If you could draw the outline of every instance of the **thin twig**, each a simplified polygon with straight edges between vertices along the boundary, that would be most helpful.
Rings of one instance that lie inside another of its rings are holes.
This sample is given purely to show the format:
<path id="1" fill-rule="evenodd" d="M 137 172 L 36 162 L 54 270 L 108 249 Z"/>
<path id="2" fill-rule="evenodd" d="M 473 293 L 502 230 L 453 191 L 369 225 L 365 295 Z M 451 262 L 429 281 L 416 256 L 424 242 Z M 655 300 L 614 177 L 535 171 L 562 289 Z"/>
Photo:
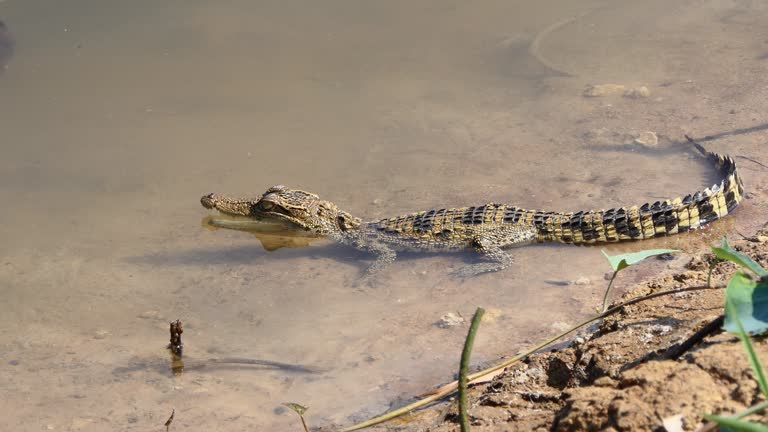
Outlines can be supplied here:
<path id="1" fill-rule="evenodd" d="M 541 52 L 541 42 L 548 36 L 554 32 L 580 19 L 590 12 L 583 12 L 582 14 L 572 17 L 567 17 L 550 25 L 537 34 L 529 46 L 529 53 L 541 64 L 552 71 L 566 77 L 573 77 L 573 74 L 560 68 L 547 59 Z"/>
<path id="2" fill-rule="evenodd" d="M 706 337 L 721 329 L 724 322 L 724 315 L 720 315 L 695 333 L 682 343 L 671 348 L 667 352 L 664 356 L 668 359 L 676 360 L 683 354 L 689 350 L 695 345 L 701 341 Z"/>
<path id="3" fill-rule="evenodd" d="M 469 383 L 478 378 L 507 367 L 517 362 L 535 352 L 549 345 L 588 324 L 621 311 L 624 307 L 658 297 L 685 292 L 701 290 L 723 288 L 724 286 L 713 287 L 705 286 L 697 286 L 684 288 L 662 291 L 631 299 L 616 305 L 604 312 L 588 319 L 567 330 L 560 333 L 540 343 L 526 351 L 490 368 L 468 375 Z M 458 381 L 442 386 L 442 390 L 435 393 L 406 406 L 341 430 L 341 432 L 350 432 L 378 424 L 400 416 L 454 393 L 458 386 Z"/>
<path id="4" fill-rule="evenodd" d="M 467 375 L 469 367 L 469 363 L 472 349 L 476 333 L 485 311 L 482 307 L 478 307 L 473 317 L 465 342 L 460 363 L 458 392 L 459 396 L 459 420 L 461 432 L 470 432 L 469 418 L 468 413 L 467 390 L 468 382 Z"/>
<path id="5" fill-rule="evenodd" d="M 768 168 L 768 166 L 752 158 L 740 155 L 736 155 L 735 157 L 741 158 L 752 162 L 762 167 L 767 168 Z"/>
<path id="6" fill-rule="evenodd" d="M 168 432 L 170 426 L 173 421 L 175 414 L 175 409 L 176 408 L 172 409 L 172 412 L 170 416 L 164 425 L 166 428 L 166 432 Z"/>
<path id="7" fill-rule="evenodd" d="M 611 288 L 614 281 L 619 271 L 618 268 L 613 274 L 611 278 L 608 286 L 604 294 L 602 307 L 601 312 L 605 312 L 607 310 L 608 306 L 608 299 Z"/>

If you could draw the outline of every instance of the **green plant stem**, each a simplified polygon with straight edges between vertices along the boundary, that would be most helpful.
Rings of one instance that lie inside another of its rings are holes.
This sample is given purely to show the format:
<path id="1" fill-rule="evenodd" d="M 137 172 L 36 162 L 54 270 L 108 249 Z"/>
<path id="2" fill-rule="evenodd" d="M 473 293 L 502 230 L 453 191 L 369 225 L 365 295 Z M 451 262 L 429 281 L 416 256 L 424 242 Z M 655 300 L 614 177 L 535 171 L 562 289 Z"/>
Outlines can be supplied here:
<path id="1" fill-rule="evenodd" d="M 755 405 L 741 412 L 734 415 L 733 417 L 739 419 L 761 411 L 768 409 L 768 400 L 763 402 Z"/>
<path id="2" fill-rule="evenodd" d="M 768 409 L 768 401 L 764 401 L 764 402 L 754 405 L 739 413 L 732 415 L 731 418 L 740 419 L 767 409 Z M 711 420 L 710 422 L 697 431 L 700 432 L 712 432 L 718 428 L 718 424 Z"/>
<path id="3" fill-rule="evenodd" d="M 601 312 L 605 312 L 607 310 L 608 304 L 608 299 L 611 288 L 615 278 L 620 270 L 615 270 L 609 282 L 609 284 L 604 294 L 602 308 Z"/>
<path id="4" fill-rule="evenodd" d="M 478 307 L 473 317 L 465 342 L 461 357 L 458 383 L 459 407 L 459 419 L 460 427 L 462 432 L 470 432 L 469 417 L 467 411 L 468 409 L 467 394 L 468 381 L 467 376 L 472 349 L 476 333 L 485 311 L 483 308 Z"/>
<path id="5" fill-rule="evenodd" d="M 469 382 L 483 376 L 507 367 L 564 337 L 584 326 L 618 312 L 624 307 L 657 297 L 691 291 L 724 288 L 723 286 L 714 287 L 702 286 L 684 288 L 662 291 L 631 299 L 621 303 L 602 313 L 586 320 L 567 330 L 562 332 L 499 364 L 467 376 Z M 426 397 L 408 405 L 360 423 L 352 425 L 339 432 L 349 432 L 361 429 L 387 421 L 405 414 L 449 395 L 456 391 L 459 382 L 455 382 L 445 390 Z"/>
<path id="6" fill-rule="evenodd" d="M 726 315 L 733 319 L 739 330 L 738 335 L 747 353 L 749 362 L 758 383 L 760 389 L 764 397 L 768 397 L 768 380 L 757 356 L 749 336 L 745 330 L 732 303 L 727 298 L 725 307 L 726 311 Z"/>
<path id="7" fill-rule="evenodd" d="M 711 280 L 713 272 L 718 263 L 722 260 L 718 259 L 720 258 L 714 257 L 713 258 L 710 262 L 708 274 L 707 279 L 707 286 L 711 287 Z"/>

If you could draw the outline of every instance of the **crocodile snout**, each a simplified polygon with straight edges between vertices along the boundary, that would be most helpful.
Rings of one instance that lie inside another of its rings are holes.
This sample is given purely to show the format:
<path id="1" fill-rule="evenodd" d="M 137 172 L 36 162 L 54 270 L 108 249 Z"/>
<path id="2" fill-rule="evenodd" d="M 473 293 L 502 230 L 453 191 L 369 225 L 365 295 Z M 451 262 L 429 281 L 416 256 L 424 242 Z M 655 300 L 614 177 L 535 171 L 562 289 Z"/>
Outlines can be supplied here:
<path id="1" fill-rule="evenodd" d="M 204 195 L 201 199 L 200 201 L 203 207 L 207 209 L 214 209 L 215 207 L 216 201 L 216 197 L 214 193 L 209 193 L 211 194 Z"/>

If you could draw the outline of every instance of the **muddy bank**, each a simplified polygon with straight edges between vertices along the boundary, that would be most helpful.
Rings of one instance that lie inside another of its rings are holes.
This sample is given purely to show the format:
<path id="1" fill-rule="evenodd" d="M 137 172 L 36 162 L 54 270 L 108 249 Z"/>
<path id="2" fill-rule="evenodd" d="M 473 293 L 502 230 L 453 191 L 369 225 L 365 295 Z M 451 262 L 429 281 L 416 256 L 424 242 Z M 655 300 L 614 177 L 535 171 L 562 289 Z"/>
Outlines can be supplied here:
<path id="1" fill-rule="evenodd" d="M 541 431 L 570 431 L 593 430 L 627 431 L 642 430 L 695 430 L 702 425 L 702 413 L 736 413 L 762 400 L 742 346 L 734 335 L 717 331 L 676 359 L 671 358 L 675 347 L 723 313 L 723 289 L 712 289 L 665 296 L 630 306 L 579 337 L 565 348 L 535 355 L 509 368 L 490 382 L 471 388 L 471 415 L 474 431 L 522 430 Z M 706 285 L 709 255 L 703 254 L 692 257 L 678 257 L 688 261 L 683 272 L 653 279 L 632 288 L 624 296 L 624 300 L 660 291 Z M 458 430 L 456 402 L 452 400 L 417 413 L 405 424 L 381 426 L 378 430 L 397 430 L 443 432 Z M 732 242 L 736 249 L 751 256 L 763 266 L 768 266 L 768 228 L 763 227 L 754 237 Z M 713 273 L 713 286 L 724 285 L 736 269 L 731 263 L 720 263 Z M 759 357 L 768 359 L 768 345 L 758 337 L 755 346 Z"/>

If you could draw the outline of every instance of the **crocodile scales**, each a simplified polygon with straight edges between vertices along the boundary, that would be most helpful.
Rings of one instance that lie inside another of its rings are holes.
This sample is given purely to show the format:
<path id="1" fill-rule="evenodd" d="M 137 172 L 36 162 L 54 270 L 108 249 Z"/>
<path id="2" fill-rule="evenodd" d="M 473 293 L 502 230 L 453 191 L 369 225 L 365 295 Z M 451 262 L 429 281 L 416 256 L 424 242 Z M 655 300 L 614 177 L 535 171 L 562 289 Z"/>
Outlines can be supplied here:
<path id="1" fill-rule="evenodd" d="M 406 215 L 366 222 L 309 192 L 290 189 L 281 185 L 272 187 L 256 199 L 238 199 L 212 194 L 202 196 L 201 203 L 205 208 L 217 210 L 226 215 L 243 216 L 255 221 L 284 223 L 299 231 L 303 231 L 372 253 L 376 259 L 367 271 L 367 277 L 377 273 L 395 260 L 397 251 L 450 251 L 473 249 L 486 257 L 485 262 L 467 265 L 454 272 L 459 276 L 470 276 L 504 269 L 512 263 L 512 256 L 504 249 L 536 242 L 555 242 L 575 244 L 591 244 L 646 239 L 663 235 L 670 235 L 696 229 L 732 213 L 743 198 L 743 185 L 732 157 L 709 152 L 689 138 L 692 144 L 717 167 L 721 176 L 720 183 L 684 197 L 629 207 L 573 212 L 559 212 L 523 209 L 515 206 L 492 203 L 479 206 L 423 211 Z"/>

